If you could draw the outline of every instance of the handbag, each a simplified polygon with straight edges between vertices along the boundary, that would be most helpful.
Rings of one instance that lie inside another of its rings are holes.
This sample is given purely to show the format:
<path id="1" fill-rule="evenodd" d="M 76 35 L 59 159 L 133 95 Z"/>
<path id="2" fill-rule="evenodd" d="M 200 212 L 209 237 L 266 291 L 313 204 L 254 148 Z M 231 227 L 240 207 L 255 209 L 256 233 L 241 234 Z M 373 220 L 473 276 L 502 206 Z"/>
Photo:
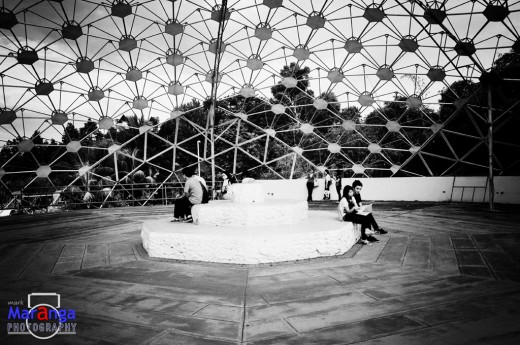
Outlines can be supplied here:
<path id="1" fill-rule="evenodd" d="M 314 179 L 314 187 L 318 187 L 319 185 L 319 183 L 317 179 Z"/>

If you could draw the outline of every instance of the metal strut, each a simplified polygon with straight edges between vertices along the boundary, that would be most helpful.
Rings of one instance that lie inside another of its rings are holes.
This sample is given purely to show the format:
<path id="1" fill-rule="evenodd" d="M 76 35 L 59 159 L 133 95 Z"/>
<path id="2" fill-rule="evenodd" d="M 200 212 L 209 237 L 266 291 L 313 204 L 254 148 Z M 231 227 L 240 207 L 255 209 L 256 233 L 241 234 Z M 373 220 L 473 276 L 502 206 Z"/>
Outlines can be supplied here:
<path id="1" fill-rule="evenodd" d="M 212 192 L 213 199 L 216 195 L 215 184 L 216 184 L 215 177 L 215 156 L 214 133 L 217 91 L 218 85 L 220 62 L 220 58 L 222 43 L 222 39 L 225 26 L 225 17 L 227 10 L 227 0 L 222 0 L 222 5 L 220 11 L 220 17 L 217 35 L 217 41 L 214 65 L 212 76 L 211 97 L 211 104 L 208 110 L 208 123 L 210 135 L 211 162 Z"/>

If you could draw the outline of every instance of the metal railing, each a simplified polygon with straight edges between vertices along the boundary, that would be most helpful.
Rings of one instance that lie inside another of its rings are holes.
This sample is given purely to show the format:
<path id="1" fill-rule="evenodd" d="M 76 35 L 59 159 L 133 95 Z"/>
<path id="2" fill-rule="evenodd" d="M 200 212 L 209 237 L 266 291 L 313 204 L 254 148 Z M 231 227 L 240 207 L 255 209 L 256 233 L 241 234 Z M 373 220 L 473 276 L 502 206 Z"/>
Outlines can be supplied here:
<path id="1" fill-rule="evenodd" d="M 183 193 L 184 184 L 179 182 L 169 183 L 140 183 L 118 184 L 114 186 L 73 186 L 57 188 L 41 187 L 28 188 L 9 193 L 4 191 L 0 195 L 0 210 L 14 210 L 16 214 L 29 214 L 51 212 L 66 210 L 97 208 L 138 206 L 163 205 L 172 204 L 174 199 Z M 212 194 L 212 187 L 208 183 L 210 198 Z"/>

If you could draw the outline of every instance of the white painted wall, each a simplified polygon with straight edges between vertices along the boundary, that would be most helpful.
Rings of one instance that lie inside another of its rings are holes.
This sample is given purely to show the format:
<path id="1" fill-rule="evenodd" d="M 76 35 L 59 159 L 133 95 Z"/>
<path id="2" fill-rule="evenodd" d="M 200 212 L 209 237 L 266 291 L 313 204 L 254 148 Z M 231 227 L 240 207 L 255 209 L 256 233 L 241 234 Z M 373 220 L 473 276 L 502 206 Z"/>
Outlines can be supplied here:
<path id="1" fill-rule="evenodd" d="M 358 179 L 363 183 L 362 198 L 368 200 L 385 200 L 408 201 L 435 201 L 442 202 L 449 201 L 450 194 L 453 181 L 453 177 L 407 177 L 403 178 L 370 178 Z M 343 179 L 343 182 L 351 185 L 355 179 Z"/>
<path id="2" fill-rule="evenodd" d="M 520 177 L 516 176 L 499 176 L 494 178 L 495 191 L 495 195 L 494 199 L 496 203 L 515 204 L 520 204 Z M 486 196 L 486 202 L 488 202 L 488 198 Z"/>
<path id="3" fill-rule="evenodd" d="M 429 201 L 444 202 L 448 201 L 459 202 L 488 202 L 487 177 L 395 177 L 393 178 L 358 178 L 363 184 L 362 197 L 367 200 L 394 201 Z M 296 180 L 258 180 L 262 183 L 267 194 L 266 199 L 288 199 L 307 200 L 306 178 Z M 494 178 L 495 188 L 495 203 L 520 204 L 520 176 L 498 176 Z M 313 195 L 313 200 L 323 200 L 324 180 L 320 178 L 318 187 L 314 188 Z M 345 178 L 341 180 L 343 187 L 348 184 L 352 184 L 355 178 Z M 334 185 L 331 185 L 331 199 L 337 200 L 337 195 Z"/>

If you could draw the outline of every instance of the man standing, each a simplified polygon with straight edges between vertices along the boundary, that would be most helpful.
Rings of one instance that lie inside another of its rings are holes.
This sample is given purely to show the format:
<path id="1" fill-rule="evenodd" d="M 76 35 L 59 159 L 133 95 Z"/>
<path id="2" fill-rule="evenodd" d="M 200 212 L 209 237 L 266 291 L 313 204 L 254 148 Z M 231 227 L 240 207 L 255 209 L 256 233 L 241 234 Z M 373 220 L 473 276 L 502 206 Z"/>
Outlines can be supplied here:
<path id="1" fill-rule="evenodd" d="M 173 222 L 177 222 L 181 221 L 188 222 L 192 222 L 191 211 L 191 207 L 194 205 L 203 203 L 203 201 L 204 191 L 207 195 L 207 190 L 205 190 L 205 182 L 201 183 L 202 178 L 195 175 L 195 169 L 192 167 L 185 167 L 182 171 L 184 176 L 187 178 L 185 182 L 184 192 L 179 198 L 175 200 L 174 217 Z"/>
<path id="2" fill-rule="evenodd" d="M 363 206 L 362 205 L 362 199 L 360 193 L 362 189 L 363 186 L 360 180 L 355 180 L 352 185 L 352 186 L 354 190 L 354 197 L 359 207 Z M 368 219 L 374 230 L 376 234 L 385 234 L 389 232 L 378 226 L 378 225 L 372 214 L 372 213 L 369 214 L 364 217 L 368 217 Z"/>
<path id="3" fill-rule="evenodd" d="M 338 201 L 341 201 L 342 195 L 342 175 L 340 171 L 340 173 L 336 172 L 335 179 L 335 185 L 338 196 Z"/>
<path id="4" fill-rule="evenodd" d="M 307 181 L 306 185 L 308 192 L 308 196 L 307 201 L 312 201 L 312 199 L 313 189 L 318 186 L 318 182 L 313 173 L 309 173 L 307 177 Z"/>

